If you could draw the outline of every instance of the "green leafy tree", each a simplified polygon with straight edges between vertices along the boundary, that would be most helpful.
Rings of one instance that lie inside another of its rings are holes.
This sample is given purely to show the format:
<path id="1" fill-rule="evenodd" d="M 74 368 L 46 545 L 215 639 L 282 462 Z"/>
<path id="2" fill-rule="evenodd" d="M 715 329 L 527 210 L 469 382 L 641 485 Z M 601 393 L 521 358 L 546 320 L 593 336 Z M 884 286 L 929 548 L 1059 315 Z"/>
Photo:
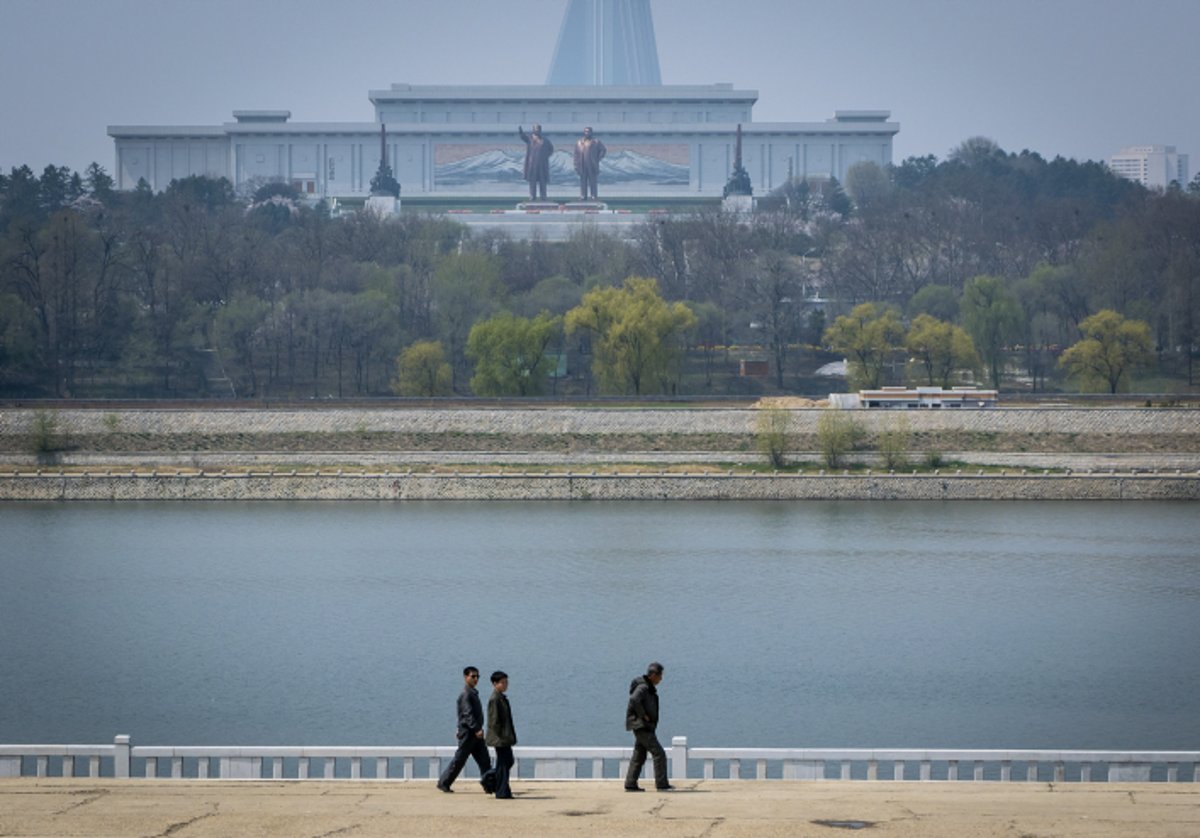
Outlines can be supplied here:
<path id="1" fill-rule="evenodd" d="M 1082 339 L 1063 352 L 1059 362 L 1072 376 L 1082 381 L 1085 386 L 1098 385 L 1107 387 L 1114 395 L 1132 371 L 1149 363 L 1153 356 L 1153 346 L 1149 326 L 1142 321 L 1130 320 L 1111 310 L 1104 310 L 1082 321 L 1081 325 Z"/>
<path id="2" fill-rule="evenodd" d="M 495 258 L 487 254 L 469 253 L 453 254 L 441 259 L 435 270 L 432 283 L 432 296 L 439 336 L 447 350 L 454 375 L 454 382 L 457 390 L 460 374 L 466 371 L 466 343 L 473 325 L 496 310 L 504 291 L 499 279 L 499 268 Z"/>
<path id="3" fill-rule="evenodd" d="M 452 385 L 453 374 L 441 344 L 435 341 L 418 341 L 406 348 L 397 359 L 397 376 L 390 386 L 397 395 L 415 397 L 432 397 L 447 396 L 453 393 Z"/>
<path id="4" fill-rule="evenodd" d="M 920 314 L 927 314 L 941 320 L 952 322 L 957 319 L 959 312 L 959 303 L 958 296 L 951 287 L 944 285 L 930 284 L 924 286 L 911 297 L 907 306 L 907 312 L 910 317 L 914 317 Z"/>
<path id="5" fill-rule="evenodd" d="M 928 384 L 949 387 L 955 373 L 964 370 L 974 370 L 978 365 L 978 357 L 972 340 L 962 328 L 940 320 L 927 314 L 920 314 L 913 320 L 906 337 L 905 346 L 912 359 L 912 363 L 920 369 Z"/>
<path id="6" fill-rule="evenodd" d="M 961 310 L 964 326 L 972 338 L 987 367 L 992 385 L 998 389 L 1003 371 L 1006 345 L 1020 336 L 1023 330 L 1023 311 L 1015 296 L 1001 278 L 992 276 L 978 276 L 968 281 L 964 289 Z"/>
<path id="7" fill-rule="evenodd" d="M 873 303 L 861 303 L 847 315 L 839 316 L 826 331 L 822 341 L 834 351 L 843 354 L 849 362 L 849 383 L 852 388 L 877 388 L 882 382 L 887 364 L 896 350 L 903 345 L 904 329 L 898 313 L 894 309 Z"/>
<path id="8" fill-rule="evenodd" d="M 556 364 L 546 352 L 561 335 L 562 319 L 543 312 L 533 319 L 519 317 L 507 312 L 502 312 L 473 326 L 468 337 L 467 354 L 475 363 L 475 372 L 471 380 L 471 388 L 479 396 L 535 396 L 544 393 L 547 377 Z"/>
<path id="9" fill-rule="evenodd" d="M 239 296 L 219 308 L 213 320 L 212 329 L 213 342 L 227 372 L 237 384 L 237 392 L 242 395 L 254 396 L 259 394 L 259 353 L 263 351 L 262 332 L 269 310 L 269 304 L 259 299 L 248 296 Z"/>
<path id="10" fill-rule="evenodd" d="M 677 374 L 685 346 L 683 337 L 696 325 L 696 319 L 690 308 L 682 302 L 668 303 L 659 295 L 656 279 L 629 276 L 620 288 L 613 287 L 597 288 L 585 294 L 580 305 L 567 312 L 565 324 L 568 335 L 586 331 L 592 336 L 593 371 L 605 392 L 641 395 L 656 387 L 666 393 Z"/>

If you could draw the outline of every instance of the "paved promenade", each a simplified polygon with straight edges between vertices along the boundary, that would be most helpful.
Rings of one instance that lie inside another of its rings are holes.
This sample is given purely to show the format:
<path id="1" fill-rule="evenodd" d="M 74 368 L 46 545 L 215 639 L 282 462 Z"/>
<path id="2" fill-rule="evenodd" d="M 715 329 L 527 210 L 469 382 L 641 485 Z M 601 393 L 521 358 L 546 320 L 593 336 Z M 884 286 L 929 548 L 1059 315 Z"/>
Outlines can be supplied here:
<path id="1" fill-rule="evenodd" d="M 499 801 L 484 795 L 477 784 L 462 778 L 453 796 L 438 792 L 431 782 L 319 781 L 178 781 L 21 778 L 0 780 L 0 836 L 147 836 L 181 838 L 212 836 L 541 836 L 590 835 L 719 838 L 723 836 L 908 836 L 924 838 L 969 838 L 973 836 L 1115 838 L 1194 838 L 1200 834 L 1200 785 L 1190 784 L 868 782 L 686 781 L 673 793 L 628 794 L 618 782 L 514 781 L 515 800 Z"/>

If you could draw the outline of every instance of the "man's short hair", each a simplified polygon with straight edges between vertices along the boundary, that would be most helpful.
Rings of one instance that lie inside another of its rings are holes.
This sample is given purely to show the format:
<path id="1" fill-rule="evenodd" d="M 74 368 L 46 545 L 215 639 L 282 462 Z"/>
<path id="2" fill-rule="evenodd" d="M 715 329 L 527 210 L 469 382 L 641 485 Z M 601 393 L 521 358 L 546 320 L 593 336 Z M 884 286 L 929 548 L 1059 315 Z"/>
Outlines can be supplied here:
<path id="1" fill-rule="evenodd" d="M 662 675 L 664 668 L 662 664 L 658 662 L 652 662 L 647 667 L 646 674 L 651 675 Z"/>
<path id="2" fill-rule="evenodd" d="M 509 676 L 503 671 L 497 670 L 490 676 L 491 683 L 495 684 L 502 680 L 506 680 Z"/>
<path id="3" fill-rule="evenodd" d="M 477 675 L 479 671 L 476 667 L 472 666 L 466 666 L 463 671 L 463 676 L 465 677 L 473 673 Z"/>

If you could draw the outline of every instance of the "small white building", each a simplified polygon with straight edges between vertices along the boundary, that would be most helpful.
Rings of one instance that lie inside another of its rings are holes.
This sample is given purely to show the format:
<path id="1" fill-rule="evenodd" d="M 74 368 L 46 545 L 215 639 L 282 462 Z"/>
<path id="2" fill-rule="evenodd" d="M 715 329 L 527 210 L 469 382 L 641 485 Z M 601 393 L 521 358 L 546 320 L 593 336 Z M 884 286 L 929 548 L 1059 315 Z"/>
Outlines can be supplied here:
<path id="1" fill-rule="evenodd" d="M 857 393 L 846 393 L 830 394 L 829 400 L 832 407 L 844 409 L 982 409 L 995 406 L 999 393 L 995 390 L 982 390 L 971 387 L 955 387 L 947 390 L 939 386 L 907 388 L 898 385 L 868 390 L 861 390 Z"/>

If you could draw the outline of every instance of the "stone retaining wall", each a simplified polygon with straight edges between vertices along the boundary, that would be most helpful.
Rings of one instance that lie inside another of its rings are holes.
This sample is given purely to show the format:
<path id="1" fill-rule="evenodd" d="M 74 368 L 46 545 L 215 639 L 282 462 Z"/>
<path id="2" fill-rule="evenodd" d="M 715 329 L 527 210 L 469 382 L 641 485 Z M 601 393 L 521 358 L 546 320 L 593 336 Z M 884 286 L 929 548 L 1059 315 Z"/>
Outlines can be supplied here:
<path id="1" fill-rule="evenodd" d="M 642 434 L 753 434 L 759 410 L 742 408 L 570 408 L 440 409 L 379 408 L 373 409 L 253 410 L 51 410 L 57 430 L 69 436 L 101 436 L 107 434 L 171 435 L 176 434 L 348 434 L 379 433 L 402 434 L 567 434 L 571 435 Z M 982 410 L 851 411 L 851 415 L 870 433 L 892 428 L 903 417 L 913 432 L 957 431 L 974 433 L 1137 434 L 1171 434 L 1200 435 L 1200 408 L 1001 408 Z M 31 434 L 38 411 L 24 409 L 0 410 L 0 440 Z M 821 409 L 792 409 L 792 430 L 798 434 L 815 433 Z"/>
<path id="2" fill-rule="evenodd" d="M 1200 473 L 1165 475 L 1128 474 L 1056 475 L 907 475 L 581 474 L 390 474 L 258 473 L 231 475 L 40 474 L 0 475 L 0 501 L 325 500 L 827 500 L 1200 500 Z"/>
<path id="3" fill-rule="evenodd" d="M 55 448 L 67 453 L 240 452 L 326 452 L 447 451 L 506 452 L 510 451 L 583 452 L 692 451 L 753 452 L 758 410 L 744 408 L 439 408 L 309 409 L 64 410 L 49 412 Z M 906 426 L 911 434 L 911 450 L 1091 453 L 1200 453 L 1200 410 L 1185 408 L 1003 408 L 983 410 L 850 411 L 866 433 L 864 448 L 872 448 L 879 432 Z M 36 447 L 34 428 L 40 412 L 27 409 L 0 410 L 0 454 L 30 454 Z M 818 450 L 816 435 L 822 409 L 793 409 L 789 433 L 793 452 Z"/>

